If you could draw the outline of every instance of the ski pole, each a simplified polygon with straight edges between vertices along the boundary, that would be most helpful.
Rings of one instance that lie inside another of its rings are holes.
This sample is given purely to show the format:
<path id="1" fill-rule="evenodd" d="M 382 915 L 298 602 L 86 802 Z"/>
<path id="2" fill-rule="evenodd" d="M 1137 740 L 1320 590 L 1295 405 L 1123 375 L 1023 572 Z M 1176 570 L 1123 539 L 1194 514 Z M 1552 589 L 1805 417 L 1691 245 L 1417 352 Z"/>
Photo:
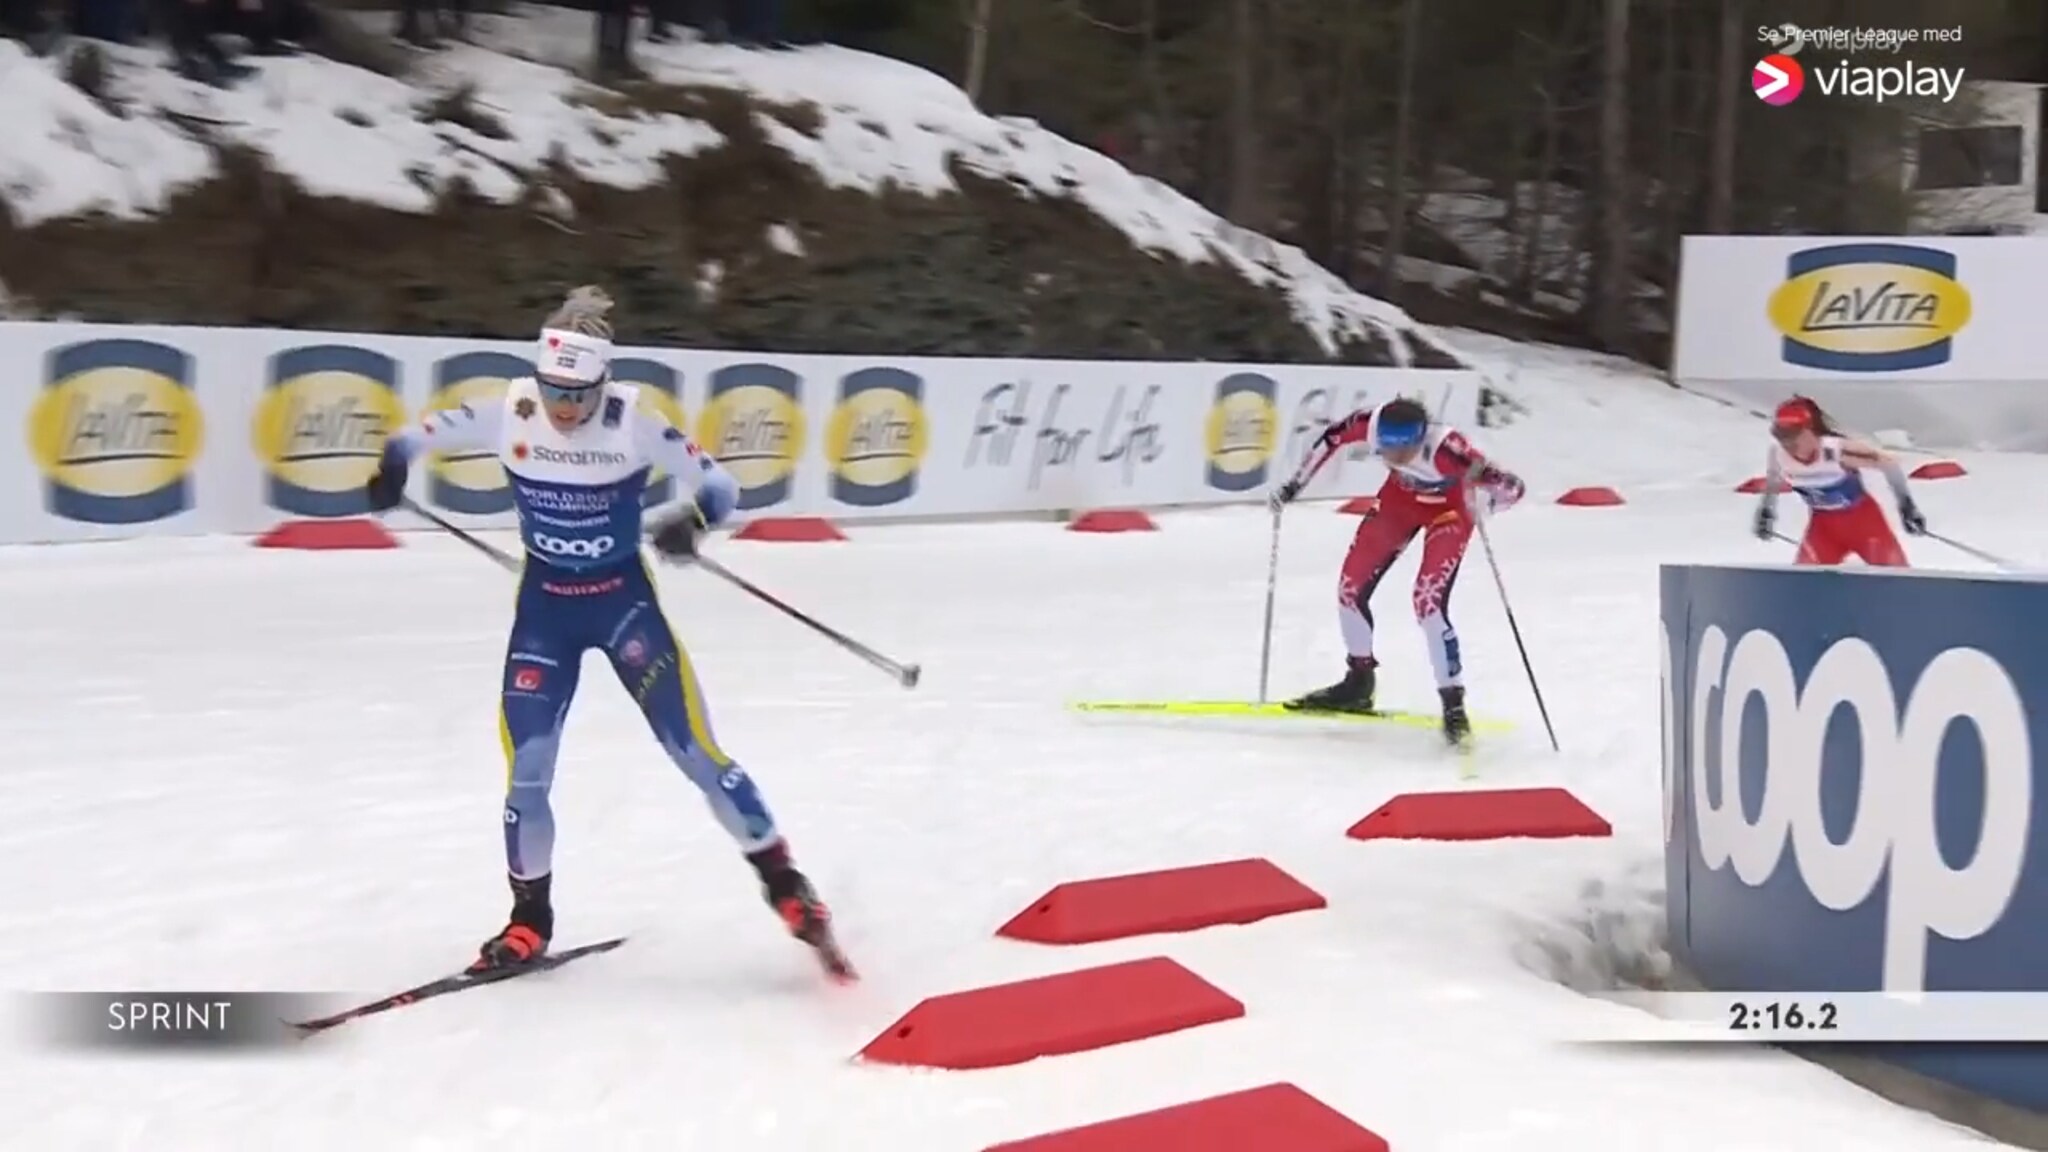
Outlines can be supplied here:
<path id="1" fill-rule="evenodd" d="M 1561 751 L 1554 726 L 1547 710 L 1536 675 L 1509 599 L 1503 575 L 1490 541 L 1486 518 L 1475 512 L 1472 517 L 1497 588 L 1510 629 L 1547 734 L 1554 751 Z"/>
<path id="2" fill-rule="evenodd" d="M 2007 571 L 2017 571 L 2019 566 L 2005 559 L 1943 535 L 1929 531 L 1921 533 L 1928 538 L 1944 544 L 1976 559 Z"/>
<path id="3" fill-rule="evenodd" d="M 1259 674 L 1258 703 L 1263 706 L 1268 700 L 1270 663 L 1274 626 L 1278 569 L 1283 507 L 1277 504 L 1272 508 L 1272 522 L 1266 583 Z"/>
<path id="4" fill-rule="evenodd" d="M 401 496 L 399 507 L 426 520 L 433 525 L 485 555 L 509 572 L 516 574 L 521 570 L 520 562 L 491 544 L 474 535 L 407 497 Z"/>
<path id="5" fill-rule="evenodd" d="M 699 555 L 692 563 L 815 631 L 869 664 L 890 674 L 906 689 L 916 688 L 921 676 L 921 665 L 897 662 L 806 614 L 734 573 L 716 561 Z"/>
<path id="6" fill-rule="evenodd" d="M 820 633 L 863 660 L 891 674 L 906 688 L 915 688 L 921 677 L 921 666 L 896 662 L 820 622 L 754 585 L 713 560 L 700 556 L 694 559 L 695 564 Z M 401 498 L 401 507 L 413 513 L 479 551 L 510 572 L 517 573 L 521 567 L 520 562 L 499 549 L 408 498 Z"/>

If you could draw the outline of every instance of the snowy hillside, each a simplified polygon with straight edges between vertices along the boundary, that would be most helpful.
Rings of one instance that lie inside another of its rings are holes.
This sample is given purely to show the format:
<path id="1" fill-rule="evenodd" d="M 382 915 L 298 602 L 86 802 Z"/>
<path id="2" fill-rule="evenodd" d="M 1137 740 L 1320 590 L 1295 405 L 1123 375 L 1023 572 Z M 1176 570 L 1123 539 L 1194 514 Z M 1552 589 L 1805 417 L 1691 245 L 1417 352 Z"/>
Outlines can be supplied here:
<path id="1" fill-rule="evenodd" d="M 0 140 L 0 197 L 20 228 L 91 213 L 134 219 L 163 209 L 172 195 L 215 174 L 219 147 L 246 147 L 310 193 L 426 214 L 459 182 L 490 203 L 528 202 L 574 229 L 573 207 L 545 187 L 556 171 L 612 189 L 637 189 L 661 183 L 668 159 L 709 154 L 727 143 L 712 125 L 636 93 L 598 87 L 577 73 L 590 47 L 590 17 L 584 13 L 518 6 L 510 16 L 475 16 L 468 44 L 418 59 L 402 81 L 316 56 L 249 60 L 258 73 L 225 91 L 190 82 L 167 68 L 161 48 L 104 46 L 109 71 L 99 99 L 66 82 L 61 61 L 32 58 L 16 43 L 0 41 L 0 100 L 16 127 Z M 653 85 L 740 94 L 768 142 L 812 168 L 827 187 L 931 196 L 957 191 L 956 168 L 1006 183 L 1023 195 L 1074 200 L 1124 233 L 1138 250 L 1230 269 L 1248 282 L 1281 288 L 1296 319 L 1331 353 L 1343 342 L 1383 334 L 1402 363 L 1412 351 L 1400 335 L 1423 341 L 1406 313 L 1353 291 L 1298 250 L 1237 228 L 1173 190 L 1030 122 L 985 116 L 957 88 L 934 74 L 897 61 L 828 46 L 773 53 L 689 42 L 636 45 L 636 60 Z M 780 235 L 775 244 L 786 251 L 801 238 Z"/>

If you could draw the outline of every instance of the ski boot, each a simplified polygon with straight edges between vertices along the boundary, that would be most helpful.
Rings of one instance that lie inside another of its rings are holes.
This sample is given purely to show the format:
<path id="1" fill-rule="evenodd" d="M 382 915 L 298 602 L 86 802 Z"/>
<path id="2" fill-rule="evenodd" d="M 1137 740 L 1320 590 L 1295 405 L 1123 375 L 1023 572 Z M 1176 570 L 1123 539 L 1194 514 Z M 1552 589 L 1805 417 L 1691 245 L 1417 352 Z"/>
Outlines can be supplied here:
<path id="1" fill-rule="evenodd" d="M 1374 713 L 1375 707 L 1377 660 L 1372 657 L 1350 657 L 1343 680 L 1287 702 L 1282 706 L 1290 710 Z"/>
<path id="2" fill-rule="evenodd" d="M 539 958 L 546 953 L 552 933 L 553 919 L 550 897 L 551 874 L 527 880 L 509 878 L 515 902 L 507 926 L 480 947 L 478 957 L 466 970 L 472 974 L 486 973 L 520 966 Z"/>
<path id="3" fill-rule="evenodd" d="M 782 919 L 790 934 L 813 949 L 829 975 L 838 980 L 851 981 L 857 975 L 833 935 L 830 912 L 804 875 L 792 864 L 786 844 L 779 843 L 746 856 L 761 880 L 766 900 Z"/>
<path id="4" fill-rule="evenodd" d="M 1470 744 L 1472 728 L 1464 703 L 1464 689 L 1460 687 L 1447 687 L 1440 690 L 1442 709 L 1442 732 L 1448 743 L 1457 748 L 1464 748 Z"/>

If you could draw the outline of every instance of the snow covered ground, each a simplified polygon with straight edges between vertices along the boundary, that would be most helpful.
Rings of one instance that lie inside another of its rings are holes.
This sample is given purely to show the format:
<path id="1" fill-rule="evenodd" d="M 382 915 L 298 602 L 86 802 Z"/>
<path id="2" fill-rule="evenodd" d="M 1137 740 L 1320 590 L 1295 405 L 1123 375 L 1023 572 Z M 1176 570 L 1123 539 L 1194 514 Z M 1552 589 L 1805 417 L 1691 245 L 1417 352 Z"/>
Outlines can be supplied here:
<path id="1" fill-rule="evenodd" d="M 722 742 L 754 770 L 828 898 L 868 981 L 832 990 L 777 926 L 695 795 L 652 746 L 629 699 L 592 663 L 561 764 L 557 901 L 563 942 L 631 931 L 631 944 L 550 980 L 479 991 L 362 1022 L 293 1054 L 226 1061 L 60 1057 L 19 1044 L 5 1051 L 8 1148 L 216 1152 L 232 1143 L 310 1151 L 495 1149 L 956 1151 L 1287 1078 L 1412 1152 L 1983 1150 L 1980 1138 L 1890 1106 L 1802 1061 L 1766 1050 L 1638 1054 L 1557 1044 L 1606 1007 L 1530 970 L 1532 950 L 1568 951 L 1597 914 L 1653 939 L 1660 849 L 1655 571 L 1660 562 L 1783 558 L 1745 535 L 1748 501 L 1726 490 L 1761 452 L 1759 422 L 1655 385 L 1605 379 L 1561 354 L 1526 353 L 1516 387 L 1530 414 L 1483 439 L 1553 492 L 1597 471 L 1642 482 L 1626 507 L 1576 510 L 1534 501 L 1496 523 L 1497 553 L 1565 748 L 1549 752 L 1484 566 L 1468 568 L 1456 602 L 1476 711 L 1516 722 L 1479 754 L 1485 784 L 1566 784 L 1616 822 L 1613 840 L 1442 845 L 1349 842 L 1342 830 L 1394 793 L 1455 783 L 1430 733 L 1083 719 L 1063 707 L 1080 698 L 1248 697 L 1255 689 L 1267 518 L 1253 509 L 1168 515 L 1157 534 L 1091 538 L 1043 524 L 880 528 L 839 546 L 720 545 L 733 567 L 882 649 L 926 664 L 923 688 L 911 694 L 703 575 L 664 571 L 666 599 L 704 677 Z M 223 540 L 0 550 L 0 599 L 38 608 L 11 621 L 0 683 L 12 818 L 0 830 L 0 870 L 15 878 L 0 963 L 15 988 L 227 987 L 385 992 L 458 963 L 503 914 L 495 704 L 509 599 L 503 576 L 452 540 L 413 535 L 397 553 L 268 553 Z M 974 1073 L 917 1073 L 851 1064 L 848 1057 L 923 996 L 1148 954 L 1171 955 L 1246 1002 L 1247 1018 L 1107 1050 Z M 1247 927 L 1058 950 L 993 939 L 992 930 L 1055 882 L 1251 855 L 1270 857 L 1330 897 L 1329 909 Z M 1311 506 L 1289 515 L 1282 559 L 1275 688 L 1321 684 L 1341 660 L 1330 600 L 1351 518 Z M 2048 528 L 2009 514 L 2048 474 L 2040 459 L 1970 457 L 1971 477 L 1921 486 L 1928 517 L 1946 532 L 2031 562 L 2048 561 Z M 1386 700 L 1428 708 L 1432 698 L 1419 637 L 1388 610 Z M 1918 542 L 1925 565 L 1959 559 Z"/>
<path id="2" fill-rule="evenodd" d="M 591 45 L 588 13 L 516 4 L 508 16 L 474 16 L 470 43 L 418 59 L 414 74 L 401 81 L 318 57 L 250 60 L 258 73 L 226 91 L 184 80 L 167 67 L 162 49 L 102 46 L 110 66 L 105 103 L 66 83 L 58 61 L 33 58 L 17 43 L 0 39 L 0 104 L 11 111 L 15 129 L 0 136 L 0 198 L 22 226 L 92 212 L 132 218 L 160 210 L 174 192 L 212 174 L 214 156 L 194 130 L 261 152 L 274 169 L 311 191 L 408 212 L 431 211 L 441 190 L 459 178 L 491 201 L 514 202 L 556 162 L 586 181 L 622 188 L 647 187 L 662 180 L 664 157 L 691 157 L 725 143 L 719 131 L 692 117 L 650 112 L 579 77 Z M 831 187 L 937 195 L 956 190 L 953 165 L 1006 181 L 1027 195 L 1074 200 L 1127 234 L 1139 249 L 1198 263 L 1221 263 L 1253 282 L 1280 286 L 1301 323 L 1329 349 L 1344 337 L 1415 329 L 1405 312 L 1352 290 L 1297 249 L 1237 227 L 1166 186 L 1026 120 L 985 116 L 946 79 L 899 61 L 830 46 L 768 52 L 691 42 L 635 45 L 636 63 L 657 83 L 741 92 L 757 102 L 756 123 L 772 143 L 811 168 Z M 454 93 L 492 122 L 487 128 L 430 117 L 425 110 Z M 776 105 L 804 107 L 805 117 L 777 116 Z"/>

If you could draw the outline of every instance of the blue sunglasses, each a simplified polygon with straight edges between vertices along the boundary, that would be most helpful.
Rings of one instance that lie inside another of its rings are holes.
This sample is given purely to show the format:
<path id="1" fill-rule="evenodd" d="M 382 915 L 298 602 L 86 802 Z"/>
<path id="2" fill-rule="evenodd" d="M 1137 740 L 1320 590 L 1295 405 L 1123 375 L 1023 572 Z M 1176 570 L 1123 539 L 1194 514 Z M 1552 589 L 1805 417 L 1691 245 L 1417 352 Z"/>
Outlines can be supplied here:
<path id="1" fill-rule="evenodd" d="M 581 383 L 570 385 L 554 384 L 543 378 L 535 378 L 538 389 L 543 399 L 549 403 L 580 401 L 601 385 L 597 383 Z"/>

